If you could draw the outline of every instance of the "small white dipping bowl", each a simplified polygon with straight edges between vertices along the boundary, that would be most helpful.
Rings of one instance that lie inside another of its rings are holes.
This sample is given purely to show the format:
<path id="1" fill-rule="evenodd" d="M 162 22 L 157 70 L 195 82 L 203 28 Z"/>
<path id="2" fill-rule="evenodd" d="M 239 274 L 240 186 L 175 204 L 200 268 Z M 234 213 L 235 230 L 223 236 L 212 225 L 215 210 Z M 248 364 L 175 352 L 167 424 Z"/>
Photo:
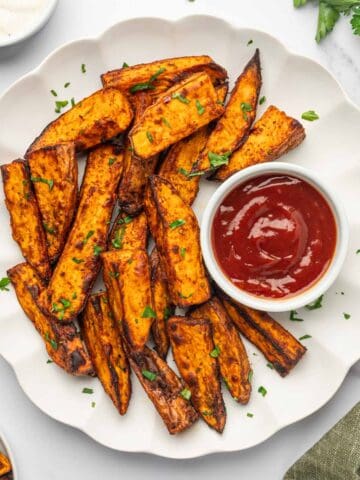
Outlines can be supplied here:
<path id="1" fill-rule="evenodd" d="M 348 244 L 349 228 L 345 212 L 341 204 L 330 189 L 310 171 L 299 166 L 281 162 L 272 162 L 249 167 L 236 173 L 218 187 L 204 210 L 201 226 L 201 247 L 206 266 L 212 278 L 227 295 L 236 301 L 249 307 L 268 312 L 280 312 L 298 309 L 314 301 L 332 285 L 340 271 L 346 256 Z M 224 273 L 217 261 L 214 253 L 212 239 L 212 226 L 214 217 L 220 205 L 226 196 L 235 188 L 252 178 L 269 174 L 280 174 L 293 176 L 305 181 L 321 193 L 330 207 L 334 216 L 337 232 L 337 237 L 334 255 L 328 268 L 315 284 L 311 284 L 309 288 L 291 296 L 283 298 L 266 298 L 256 296 L 236 287 Z"/>

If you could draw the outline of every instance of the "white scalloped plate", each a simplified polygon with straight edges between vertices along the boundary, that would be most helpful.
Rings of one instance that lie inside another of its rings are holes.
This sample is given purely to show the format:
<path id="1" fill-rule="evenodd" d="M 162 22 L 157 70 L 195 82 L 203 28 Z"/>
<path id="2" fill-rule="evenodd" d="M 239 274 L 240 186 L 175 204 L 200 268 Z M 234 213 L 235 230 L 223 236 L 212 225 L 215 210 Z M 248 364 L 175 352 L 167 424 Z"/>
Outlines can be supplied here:
<path id="1" fill-rule="evenodd" d="M 260 47 L 263 70 L 262 95 L 266 95 L 267 103 L 259 108 L 259 115 L 271 102 L 283 109 L 289 114 L 298 118 L 304 110 L 315 109 L 321 117 L 318 122 L 306 122 L 307 138 L 301 146 L 286 156 L 286 160 L 312 169 L 333 187 L 344 203 L 351 227 L 349 253 L 342 272 L 333 288 L 325 296 L 323 308 L 313 311 L 299 311 L 304 322 L 291 322 L 287 314 L 278 315 L 277 319 L 297 337 L 308 334 L 313 337 L 305 341 L 309 351 L 293 372 L 285 380 L 266 366 L 266 362 L 253 346 L 246 343 L 254 371 L 252 398 L 247 406 L 240 406 L 224 393 L 228 416 L 225 432 L 221 436 L 200 421 L 187 432 L 173 437 L 168 434 L 152 405 L 134 378 L 133 395 L 127 415 L 120 417 L 96 379 L 80 379 L 69 376 L 54 365 L 46 363 L 47 358 L 42 341 L 22 312 L 13 292 L 0 292 L 2 307 L 0 323 L 0 352 L 13 367 L 24 391 L 37 406 L 53 418 L 78 428 L 100 443 L 121 451 L 146 452 L 172 458 L 189 458 L 216 452 L 241 450 L 262 442 L 280 429 L 313 413 L 327 402 L 338 389 L 351 366 L 360 358 L 360 289 L 360 258 L 355 252 L 360 246 L 359 198 L 360 156 L 358 145 L 360 130 L 360 112 L 347 98 L 333 77 L 317 63 L 291 53 L 273 37 L 259 31 L 236 28 L 217 18 L 206 16 L 193 16 L 174 22 L 151 18 L 131 20 L 117 24 L 98 38 L 76 41 L 57 50 L 44 61 L 41 66 L 15 83 L 0 100 L 0 162 L 4 163 L 24 154 L 27 147 L 44 126 L 55 117 L 51 88 L 58 92 L 58 99 L 82 98 L 100 87 L 99 74 L 107 70 L 121 66 L 124 61 L 131 65 L 164 57 L 207 53 L 227 68 L 232 81 L 239 74 L 256 47 Z M 23 260 L 12 238 L 1 192 L 0 276 L 4 275 L 7 268 Z M 195 206 L 198 216 L 216 186 L 205 180 Z M 94 395 L 81 394 L 83 387 L 93 387 Z M 263 398 L 257 391 L 261 384 L 269 393 Z M 81 73 L 81 63 L 86 63 L 87 74 Z M 350 319 L 344 320 L 343 311 L 352 315 Z M 69 88 L 63 89 L 64 82 L 72 82 Z M 246 416 L 247 412 L 255 414 L 252 418 Z M 96 408 L 90 407 L 95 400 Z"/>

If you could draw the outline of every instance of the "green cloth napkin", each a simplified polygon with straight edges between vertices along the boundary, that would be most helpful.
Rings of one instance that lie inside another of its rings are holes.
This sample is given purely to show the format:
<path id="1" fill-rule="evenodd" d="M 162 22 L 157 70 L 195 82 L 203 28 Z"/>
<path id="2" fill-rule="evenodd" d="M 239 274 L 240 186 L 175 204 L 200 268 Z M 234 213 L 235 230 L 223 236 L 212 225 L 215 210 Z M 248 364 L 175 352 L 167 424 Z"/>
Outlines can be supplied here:
<path id="1" fill-rule="evenodd" d="M 310 449 L 291 467 L 285 475 L 284 480 L 360 480 L 360 402 Z"/>

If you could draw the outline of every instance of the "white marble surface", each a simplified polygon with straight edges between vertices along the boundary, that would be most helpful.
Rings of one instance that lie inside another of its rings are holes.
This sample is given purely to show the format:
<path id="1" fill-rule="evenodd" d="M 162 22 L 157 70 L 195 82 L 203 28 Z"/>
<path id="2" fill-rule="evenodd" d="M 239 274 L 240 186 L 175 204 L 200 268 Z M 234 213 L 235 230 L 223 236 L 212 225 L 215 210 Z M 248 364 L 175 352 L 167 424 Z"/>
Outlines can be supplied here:
<path id="1" fill-rule="evenodd" d="M 280 480 L 290 465 L 318 439 L 360 399 L 360 363 L 353 367 L 339 391 L 327 405 L 310 417 L 280 432 L 263 444 L 250 450 L 238 453 L 215 455 L 187 461 L 172 461 L 146 455 L 117 453 L 98 445 L 83 434 L 48 418 L 31 403 L 22 392 L 10 367 L 0 357 L 0 429 L 4 431 L 14 451 L 20 479 L 25 480 L 96 479 L 141 479 L 146 476 L 149 480 L 196 478 L 210 480 L 241 478 Z M 97 35 L 113 23 L 123 19 L 139 16 L 157 16 L 175 18 L 194 13 L 204 13 L 216 15 L 232 21 L 239 25 L 262 29 L 276 36 L 292 50 L 315 59 L 333 72 L 350 98 L 360 106 L 360 37 L 352 36 L 347 19 L 342 19 L 331 36 L 319 46 L 313 41 L 316 25 L 316 15 L 313 5 L 294 12 L 291 0 L 194 0 L 151 0 L 61 0 L 54 16 L 42 32 L 20 48 L 6 55 L 0 51 L 0 93 L 21 76 L 38 65 L 48 53 L 65 42 L 87 36 Z M 1 302 L 6 300 L 6 294 L 0 292 Z"/>

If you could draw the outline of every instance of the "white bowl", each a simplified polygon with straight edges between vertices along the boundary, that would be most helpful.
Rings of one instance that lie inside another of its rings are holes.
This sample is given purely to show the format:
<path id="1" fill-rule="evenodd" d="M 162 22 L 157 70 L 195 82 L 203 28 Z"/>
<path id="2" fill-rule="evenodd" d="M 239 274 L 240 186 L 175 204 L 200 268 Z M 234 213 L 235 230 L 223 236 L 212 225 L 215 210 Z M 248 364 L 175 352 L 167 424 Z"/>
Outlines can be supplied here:
<path id="1" fill-rule="evenodd" d="M 201 245 L 205 263 L 210 274 L 219 287 L 234 300 L 249 307 L 268 312 L 280 312 L 298 309 L 314 301 L 319 297 L 332 285 L 339 273 L 344 262 L 348 246 L 349 230 L 348 224 L 344 209 L 329 188 L 310 171 L 300 166 L 281 162 L 265 163 L 246 168 L 236 173 L 223 183 L 214 193 L 206 207 L 203 216 L 201 226 Z M 216 259 L 212 245 L 211 233 L 214 216 L 219 206 L 223 200 L 234 188 L 250 179 L 261 175 L 275 173 L 291 175 L 306 181 L 322 194 L 332 210 L 335 220 L 337 231 L 337 238 L 334 256 L 328 268 L 317 282 L 312 285 L 307 289 L 288 297 L 278 299 L 258 297 L 236 287 L 223 272 Z"/>
<path id="2" fill-rule="evenodd" d="M 31 37 L 32 36 L 44 27 L 52 15 L 57 5 L 58 0 L 48 0 L 48 5 L 44 9 L 25 29 L 18 33 L 4 39 L 0 39 L 0 48 L 10 47 L 23 41 Z"/>

